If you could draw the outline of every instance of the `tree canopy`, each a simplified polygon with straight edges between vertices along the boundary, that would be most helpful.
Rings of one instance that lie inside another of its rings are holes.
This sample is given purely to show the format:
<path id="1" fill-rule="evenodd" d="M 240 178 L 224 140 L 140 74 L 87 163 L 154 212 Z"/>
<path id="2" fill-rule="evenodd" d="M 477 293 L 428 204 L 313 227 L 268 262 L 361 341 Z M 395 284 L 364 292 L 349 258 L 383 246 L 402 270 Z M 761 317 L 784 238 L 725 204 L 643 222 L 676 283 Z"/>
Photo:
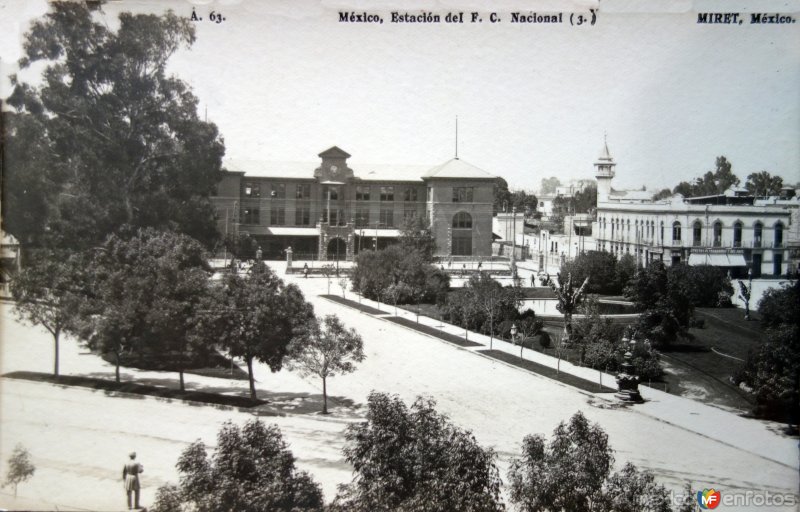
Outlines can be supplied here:
<path id="1" fill-rule="evenodd" d="M 410 408 L 399 397 L 373 392 L 368 397 L 366 422 L 348 426 L 345 432 L 345 458 L 354 468 L 354 480 L 342 487 L 331 509 L 364 512 L 377 510 L 442 512 L 449 511 L 498 511 L 504 509 L 500 499 L 501 482 L 495 460 L 496 456 L 490 448 L 482 448 L 471 433 L 452 424 L 447 417 L 437 412 L 433 400 L 419 397 Z"/>
<path id="2" fill-rule="evenodd" d="M 563 511 L 578 512 L 668 512 L 670 508 L 669 494 L 664 487 L 656 483 L 651 472 L 641 472 L 629 463 L 618 473 L 611 474 L 614 458 L 613 451 L 608 442 L 608 436 L 598 424 L 591 423 L 581 412 L 577 412 L 567 423 L 562 422 L 557 426 L 549 443 L 539 434 L 526 436 L 523 441 L 522 456 L 512 460 L 508 475 L 511 501 L 523 512 Z"/>
<path id="3" fill-rule="evenodd" d="M 783 178 L 779 176 L 772 176 L 768 171 L 759 171 L 761 172 L 749 174 L 746 179 L 745 186 L 749 193 L 755 196 L 774 196 L 779 194 L 781 189 L 783 186 Z"/>
<path id="4" fill-rule="evenodd" d="M 170 228 L 190 235 L 208 245 L 218 239 L 213 208 L 208 197 L 217 183 L 224 146 L 215 126 L 197 119 L 197 100 L 186 83 L 166 72 L 170 56 L 195 42 L 193 23 L 170 12 L 161 16 L 121 13 L 116 30 L 102 20 L 102 11 L 78 2 L 57 2 L 50 4 L 50 12 L 32 25 L 25 37 L 20 68 L 43 67 L 41 80 L 27 84 L 12 74 L 13 92 L 7 101 L 17 112 L 7 115 L 6 153 L 6 211 L 15 212 L 2 220 L 6 230 L 24 241 L 39 245 L 73 248 L 92 247 L 125 224 L 141 227 Z"/>
<path id="5" fill-rule="evenodd" d="M 231 510 L 246 512 L 267 511 L 294 512 L 323 510 L 323 497 L 320 485 L 305 471 L 298 471 L 295 465 L 295 458 L 284 440 L 278 426 L 272 425 L 268 426 L 254 418 L 240 427 L 227 421 L 218 432 L 216 450 L 210 457 L 202 440 L 198 440 L 188 446 L 181 455 L 176 465 L 180 475 L 179 485 L 167 484 L 159 489 L 153 508 L 154 512 L 182 512 L 189 509 L 198 512 L 226 512 Z"/>
<path id="6" fill-rule="evenodd" d="M 679 193 L 686 197 L 694 197 L 721 194 L 729 188 L 740 183 L 740 179 L 732 173 L 732 165 L 725 156 L 716 157 L 715 170 L 706 172 L 702 177 L 697 178 L 691 182 L 682 181 L 673 190 L 674 193 Z"/>
<path id="7" fill-rule="evenodd" d="M 91 269 L 91 304 L 86 313 L 91 314 L 92 332 L 88 340 L 92 346 L 102 351 L 117 354 L 117 375 L 119 371 L 119 358 L 123 351 L 134 352 L 145 358 L 155 358 L 169 362 L 166 366 L 180 373 L 180 385 L 183 390 L 183 372 L 193 358 L 207 356 L 217 341 L 200 323 L 209 301 L 209 273 L 206 268 L 205 251 L 199 243 L 188 236 L 167 231 L 161 232 L 148 228 L 112 236 L 97 250 Z"/>
<path id="8" fill-rule="evenodd" d="M 252 361 L 257 360 L 268 365 L 273 373 L 280 370 L 289 351 L 289 346 L 297 329 L 314 319 L 312 305 L 306 301 L 300 289 L 294 284 L 287 285 L 271 270 L 261 262 L 256 262 L 249 276 L 243 277 L 236 274 L 228 274 L 217 291 L 213 305 L 205 314 L 201 321 L 216 338 L 220 345 L 227 348 L 232 356 L 242 357 L 247 364 L 250 383 L 251 398 L 256 398 Z"/>
<path id="9" fill-rule="evenodd" d="M 299 370 L 302 375 L 312 375 L 320 377 L 323 383 L 323 414 L 327 414 L 327 378 L 356 371 L 356 364 L 364 360 L 363 339 L 354 329 L 348 329 L 344 326 L 336 315 L 326 315 L 321 322 L 317 319 L 312 320 L 307 326 L 301 326 L 300 332 L 293 340 L 289 348 L 290 356 L 290 366 Z"/>

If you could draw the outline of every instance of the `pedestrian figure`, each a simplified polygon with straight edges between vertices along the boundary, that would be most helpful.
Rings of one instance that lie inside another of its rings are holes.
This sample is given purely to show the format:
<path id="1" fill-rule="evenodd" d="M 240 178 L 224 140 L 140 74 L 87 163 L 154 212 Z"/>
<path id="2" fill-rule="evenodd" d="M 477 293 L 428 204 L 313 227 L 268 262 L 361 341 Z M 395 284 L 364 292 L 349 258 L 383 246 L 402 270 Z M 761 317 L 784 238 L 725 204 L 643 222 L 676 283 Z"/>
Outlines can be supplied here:
<path id="1" fill-rule="evenodd" d="M 531 283 L 531 287 L 535 287 L 535 276 L 532 272 L 530 278 Z"/>
<path id="2" fill-rule="evenodd" d="M 132 451 L 129 455 L 130 459 L 124 466 L 123 473 L 124 486 L 126 491 L 128 507 L 130 509 L 139 509 L 140 485 L 138 474 L 143 472 L 143 466 L 135 461 L 136 457 L 136 453 Z M 134 501 L 132 507 L 132 492 L 134 495 Z"/>
<path id="3" fill-rule="evenodd" d="M 482 260 L 479 260 L 477 267 L 477 268 L 479 272 L 482 268 Z"/>
<path id="4" fill-rule="evenodd" d="M 304 277 L 305 278 L 307 278 L 309 273 L 309 268 L 307 263 L 304 263 L 303 271 Z"/>
<path id="5" fill-rule="evenodd" d="M 262 260 L 263 252 L 260 246 L 259 246 L 256 252 L 256 261 L 260 261 Z"/>

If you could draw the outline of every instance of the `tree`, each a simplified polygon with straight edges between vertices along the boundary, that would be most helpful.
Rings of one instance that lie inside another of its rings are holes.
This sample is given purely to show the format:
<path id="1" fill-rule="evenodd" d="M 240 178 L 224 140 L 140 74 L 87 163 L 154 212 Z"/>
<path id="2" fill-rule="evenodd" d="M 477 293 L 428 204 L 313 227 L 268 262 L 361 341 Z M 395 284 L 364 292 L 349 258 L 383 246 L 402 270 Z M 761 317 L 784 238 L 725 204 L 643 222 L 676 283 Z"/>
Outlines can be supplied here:
<path id="1" fill-rule="evenodd" d="M 14 311 L 20 320 L 43 327 L 52 335 L 54 344 L 54 375 L 59 375 L 60 352 L 59 347 L 62 334 L 74 327 L 76 316 L 87 292 L 85 288 L 85 276 L 83 255 L 79 254 L 68 256 L 52 254 L 48 255 L 40 254 L 39 257 L 15 275 L 11 285 L 11 293 L 15 300 Z"/>
<path id="2" fill-rule="evenodd" d="M 596 209 L 597 203 L 596 201 L 597 197 L 597 187 L 594 182 L 575 193 L 572 200 L 574 213 L 590 213 Z"/>
<path id="3" fill-rule="evenodd" d="M 397 302 L 401 304 L 419 301 L 427 301 L 434 302 L 443 298 L 449 288 L 449 278 L 446 273 L 428 262 L 422 252 L 417 250 L 408 250 L 401 244 L 395 244 L 379 251 L 364 251 L 357 256 L 351 277 L 354 290 L 373 300 L 380 300 L 389 288 L 403 284 L 402 289 L 409 292 L 398 296 Z"/>
<path id="4" fill-rule="evenodd" d="M 544 510 L 579 512 L 593 510 L 592 505 L 602 501 L 602 488 L 614 462 L 613 451 L 608 443 L 608 436 L 599 425 L 590 423 L 581 412 L 577 412 L 567 424 L 561 422 L 553 432 L 553 438 L 548 445 L 540 434 L 526 436 L 523 441 L 522 457 L 512 460 L 508 475 L 510 490 L 510 499 L 521 511 L 530 512 Z"/>
<path id="5" fill-rule="evenodd" d="M 313 319 L 309 326 L 301 328 L 300 334 L 294 338 L 289 348 L 290 358 L 290 367 L 298 369 L 303 376 L 314 375 L 322 378 L 323 388 L 323 414 L 328 414 L 327 403 L 327 378 L 353 372 L 356 368 L 355 364 L 363 361 L 365 357 L 363 349 L 363 339 L 353 328 L 347 330 L 336 315 L 326 315 L 321 323 L 318 319 Z"/>
<path id="6" fill-rule="evenodd" d="M 25 191 L 15 190 L 12 194 L 21 215 L 31 222 L 38 243 L 71 249 L 93 247 L 124 224 L 174 229 L 197 238 L 210 247 L 218 237 L 213 206 L 208 198 L 219 178 L 224 146 L 215 126 L 197 119 L 197 100 L 186 83 L 166 73 L 170 57 L 196 40 L 192 21 L 169 12 L 161 16 L 121 13 L 117 30 L 109 29 L 95 3 L 64 2 L 51 4 L 49 13 L 31 25 L 23 44 L 22 70 L 42 66 L 41 80 L 25 84 L 14 74 L 10 78 L 14 90 L 6 102 L 17 110 L 6 152 L 35 162 L 19 171 L 35 170 L 29 177 L 33 199 L 29 204 L 21 200 Z M 41 131 L 41 136 L 26 140 L 32 129 Z M 46 203 L 43 216 L 32 211 Z"/>
<path id="7" fill-rule="evenodd" d="M 500 479 L 493 450 L 480 446 L 471 433 L 452 424 L 447 417 L 436 412 L 434 400 L 418 398 L 409 409 L 399 397 L 373 392 L 368 397 L 367 422 L 347 426 L 345 433 L 346 444 L 344 452 L 347 462 L 353 465 L 355 475 L 351 483 L 341 486 L 333 505 L 333 510 L 350 510 L 360 512 L 383 510 L 444 512 L 449 511 L 498 511 L 504 509 L 500 499 Z"/>
<path id="8" fill-rule="evenodd" d="M 558 311 L 562 313 L 564 317 L 563 341 L 569 344 L 572 330 L 572 317 L 583 300 L 585 296 L 585 291 L 590 281 L 588 275 L 584 280 L 581 286 L 576 290 L 573 285 L 573 280 L 571 274 L 567 274 L 566 279 L 562 279 L 562 274 L 557 274 L 558 282 L 558 286 L 551 281 L 550 286 L 556 295 L 558 302 L 557 307 Z"/>
<path id="9" fill-rule="evenodd" d="M 750 320 L 750 304 L 751 292 L 752 280 L 748 286 L 742 280 L 738 280 L 739 290 L 739 297 L 744 301 L 745 311 L 744 320 Z"/>
<path id="10" fill-rule="evenodd" d="M 278 427 L 274 425 L 267 426 L 257 419 L 247 421 L 241 428 L 229 422 L 224 423 L 217 436 L 217 447 L 215 453 L 209 457 L 204 443 L 200 439 L 188 446 L 182 453 L 176 465 L 180 475 L 179 485 L 169 484 L 160 488 L 153 508 L 154 512 L 180 512 L 187 509 L 199 512 L 219 512 L 232 511 L 253 512 L 266 510 L 288 512 L 323 511 L 323 498 L 321 488 L 307 472 L 296 470 L 295 458 L 284 440 Z"/>
<path id="11" fill-rule="evenodd" d="M 613 451 L 608 442 L 608 436 L 599 425 L 590 423 L 581 412 L 577 412 L 566 425 L 563 421 L 557 426 L 549 443 L 539 434 L 524 437 L 521 457 L 512 459 L 508 475 L 511 501 L 522 512 L 556 511 L 585 512 L 591 511 L 606 512 L 666 512 L 670 510 L 668 493 L 664 487 L 656 483 L 652 474 L 646 471 L 640 472 L 633 464 L 627 463 L 620 472 L 611 474 L 614 458 Z"/>
<path id="12" fill-rule="evenodd" d="M 425 263 L 432 263 L 436 246 L 436 242 L 432 232 L 430 224 L 426 216 L 414 215 L 404 217 L 400 227 L 399 245 L 408 253 L 415 252 L 423 259 Z"/>
<path id="13" fill-rule="evenodd" d="M 257 396 L 253 371 L 254 359 L 267 364 L 272 372 L 279 372 L 289 351 L 289 346 L 296 330 L 314 319 L 312 306 L 305 299 L 299 288 L 293 284 L 287 285 L 262 263 L 257 261 L 248 277 L 242 277 L 235 274 L 227 275 L 216 295 L 215 306 L 208 311 L 205 322 L 220 344 L 228 349 L 232 356 L 242 357 L 247 364 L 251 399 L 255 400 Z"/>
<path id="14" fill-rule="evenodd" d="M 674 341 L 679 337 L 688 337 L 688 327 L 694 311 L 688 291 L 689 284 L 680 269 L 672 268 L 668 270 L 661 262 L 653 262 L 636 274 L 625 291 L 626 297 L 633 301 L 640 314 L 636 324 L 636 329 L 656 346 L 663 346 Z"/>
<path id="15" fill-rule="evenodd" d="M 17 444 L 8 460 L 8 469 L 5 482 L 3 486 L 14 485 L 14 497 L 16 498 L 18 484 L 28 480 L 35 474 L 35 467 L 31 460 L 30 454 L 26 448 L 21 444 Z"/>
<path id="16" fill-rule="evenodd" d="M 691 182 L 683 181 L 673 189 L 673 193 L 680 194 L 686 197 L 692 197 L 722 194 L 732 186 L 738 185 L 740 182 L 739 178 L 732 173 L 732 165 L 723 155 L 716 158 L 715 172 L 708 171 L 701 177 L 696 178 Z"/>
<path id="17" fill-rule="evenodd" d="M 658 201 L 671 197 L 673 194 L 672 190 L 668 188 L 663 188 L 654 195 L 653 194 L 652 200 L 654 201 Z"/>
<path id="18" fill-rule="evenodd" d="M 608 511 L 621 512 L 671 512 L 670 495 L 664 486 L 656 483 L 653 473 L 647 471 L 639 471 L 633 463 L 627 462 L 621 471 L 610 476 L 605 485 L 603 501 L 603 508 Z"/>
<path id="19" fill-rule="evenodd" d="M 225 236 L 223 242 L 227 250 L 231 252 L 233 258 L 243 260 L 255 259 L 256 253 L 258 247 L 256 241 L 247 233 L 230 233 Z"/>
<path id="20" fill-rule="evenodd" d="M 204 248 L 189 236 L 167 231 L 161 232 L 148 228 L 111 236 L 96 251 L 91 267 L 92 301 L 85 313 L 91 316 L 92 332 L 85 340 L 93 347 L 103 352 L 114 352 L 116 362 L 116 377 L 118 382 L 122 353 L 130 352 L 145 360 L 154 360 L 179 373 L 180 389 L 185 389 L 184 371 L 195 360 L 204 360 L 212 351 L 217 338 L 203 325 L 203 318 L 210 305 L 209 275 Z"/>
<path id="21" fill-rule="evenodd" d="M 779 288 L 769 288 L 763 294 L 758 304 L 758 310 L 761 318 L 761 322 L 764 327 L 777 327 L 783 324 L 792 324 L 798 321 L 798 317 L 797 312 L 800 311 L 800 281 L 796 280 L 790 285 L 785 285 Z"/>
<path id="22" fill-rule="evenodd" d="M 504 288 L 487 273 L 482 272 L 475 276 L 471 276 L 467 284 L 472 303 L 481 311 L 489 323 L 488 330 L 490 337 L 490 347 L 491 349 L 495 330 L 495 320 L 513 319 L 519 316 L 518 309 L 520 302 L 520 295 L 517 288 Z"/>
<path id="23" fill-rule="evenodd" d="M 680 265 L 670 267 L 670 279 L 683 287 L 693 307 L 714 307 L 718 305 L 720 293 L 726 293 L 729 297 L 734 291 L 726 272 L 722 268 L 709 265 Z"/>
<path id="24" fill-rule="evenodd" d="M 511 203 L 511 193 L 509 190 L 507 181 L 499 176 L 495 182 L 493 192 L 494 201 L 493 204 L 493 210 L 495 214 L 499 212 L 504 211 L 504 207 L 509 207 Z"/>
<path id="25" fill-rule="evenodd" d="M 555 194 L 557 187 L 561 186 L 561 183 L 559 179 L 555 177 L 548 178 L 542 178 L 539 193 L 544 195 Z"/>
<path id="26" fill-rule="evenodd" d="M 783 186 L 783 178 L 779 176 L 772 176 L 768 171 L 762 171 L 748 175 L 745 183 L 745 187 L 749 193 L 755 196 L 774 196 L 779 195 L 780 191 Z"/>

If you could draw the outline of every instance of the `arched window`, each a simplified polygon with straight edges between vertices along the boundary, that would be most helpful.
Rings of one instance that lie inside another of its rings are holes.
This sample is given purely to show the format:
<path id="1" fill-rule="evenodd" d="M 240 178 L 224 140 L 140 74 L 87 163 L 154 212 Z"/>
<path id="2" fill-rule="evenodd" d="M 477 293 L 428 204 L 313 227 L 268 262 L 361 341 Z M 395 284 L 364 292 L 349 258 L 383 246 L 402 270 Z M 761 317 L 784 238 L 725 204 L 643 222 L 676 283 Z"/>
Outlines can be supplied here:
<path id="1" fill-rule="evenodd" d="M 675 222 L 673 223 L 672 230 L 672 237 L 673 243 L 679 243 L 681 240 L 681 226 L 680 222 Z"/>
<path id="2" fill-rule="evenodd" d="M 783 224 L 779 221 L 774 228 L 774 247 L 778 248 L 782 246 L 783 242 Z"/>
<path id="3" fill-rule="evenodd" d="M 452 236 L 451 255 L 459 255 L 472 256 L 472 219 L 471 215 L 465 212 L 459 212 L 453 217 L 452 224 Z"/>
<path id="4" fill-rule="evenodd" d="M 465 212 L 458 212 L 453 218 L 452 227 L 455 229 L 472 229 L 472 220 L 471 215 Z"/>
<path id="5" fill-rule="evenodd" d="M 702 223 L 699 221 L 695 221 L 693 225 L 693 233 L 692 242 L 693 246 L 700 246 L 702 243 Z"/>
<path id="6" fill-rule="evenodd" d="M 742 223 L 737 221 L 733 226 L 733 247 L 742 247 L 742 227 L 743 227 Z"/>
<path id="7" fill-rule="evenodd" d="M 763 224 L 761 222 L 757 222 L 754 224 L 753 247 L 761 247 L 762 243 L 763 228 Z"/>
<path id="8" fill-rule="evenodd" d="M 716 221 L 713 225 L 713 247 L 721 247 L 722 243 L 722 224 L 720 221 Z"/>
<path id="9" fill-rule="evenodd" d="M 664 223 L 662 220 L 660 223 L 660 240 L 663 245 L 664 239 Z"/>

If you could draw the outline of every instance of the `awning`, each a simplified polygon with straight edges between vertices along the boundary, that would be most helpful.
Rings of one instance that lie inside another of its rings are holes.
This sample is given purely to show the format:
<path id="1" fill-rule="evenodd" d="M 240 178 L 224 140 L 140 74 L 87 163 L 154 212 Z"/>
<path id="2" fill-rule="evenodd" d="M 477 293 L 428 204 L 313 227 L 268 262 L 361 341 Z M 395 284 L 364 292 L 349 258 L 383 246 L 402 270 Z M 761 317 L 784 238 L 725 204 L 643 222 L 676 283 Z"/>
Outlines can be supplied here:
<path id="1" fill-rule="evenodd" d="M 699 265 L 709 265 L 719 267 L 743 267 L 747 266 L 743 254 L 739 253 L 728 254 L 724 253 L 694 253 L 694 252 L 689 255 L 688 264 L 696 266 Z"/>
<path id="2" fill-rule="evenodd" d="M 319 230 L 314 227 L 269 227 L 266 234 L 278 236 L 319 236 Z"/>

